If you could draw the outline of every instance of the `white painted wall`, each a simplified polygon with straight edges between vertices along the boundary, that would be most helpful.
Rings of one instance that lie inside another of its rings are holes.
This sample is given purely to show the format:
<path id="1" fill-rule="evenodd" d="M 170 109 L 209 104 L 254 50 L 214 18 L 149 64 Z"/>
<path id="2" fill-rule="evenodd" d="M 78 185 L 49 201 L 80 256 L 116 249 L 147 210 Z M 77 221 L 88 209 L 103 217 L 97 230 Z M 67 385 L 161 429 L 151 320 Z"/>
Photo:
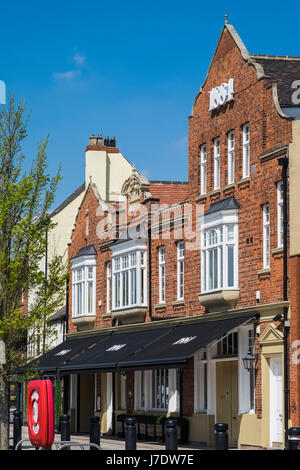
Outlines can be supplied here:
<path id="1" fill-rule="evenodd" d="M 85 183 L 87 188 L 92 177 L 92 183 L 96 184 L 97 188 L 102 199 L 109 201 L 123 201 L 124 197 L 121 193 L 122 186 L 126 179 L 131 176 L 133 167 L 121 153 L 110 153 L 103 150 L 86 150 L 85 167 Z"/>

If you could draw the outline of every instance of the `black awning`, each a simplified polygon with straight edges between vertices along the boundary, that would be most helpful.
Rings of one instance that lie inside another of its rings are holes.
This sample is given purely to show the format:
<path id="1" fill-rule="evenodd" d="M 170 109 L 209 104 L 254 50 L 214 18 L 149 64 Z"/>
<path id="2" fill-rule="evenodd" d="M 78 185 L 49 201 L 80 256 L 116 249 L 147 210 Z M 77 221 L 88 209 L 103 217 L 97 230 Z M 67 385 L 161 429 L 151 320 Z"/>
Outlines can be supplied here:
<path id="1" fill-rule="evenodd" d="M 248 322 L 254 315 L 246 315 L 217 320 L 205 320 L 189 323 L 182 322 L 175 325 L 156 328 L 148 326 L 134 331 L 114 332 L 109 335 L 96 337 L 84 351 L 75 356 L 70 354 L 64 361 L 60 358 L 56 365 L 59 373 L 79 373 L 99 371 L 105 372 L 119 370 L 135 369 L 174 368 L 184 367 L 191 356 L 196 352 L 225 336 L 239 326 Z M 67 343 L 61 349 L 67 349 Z"/>
<path id="2" fill-rule="evenodd" d="M 74 373 L 82 371 L 92 371 L 101 369 L 103 372 L 117 370 L 119 362 L 148 347 L 150 347 L 170 333 L 170 328 L 146 328 L 135 331 L 117 332 L 117 331 L 106 337 L 104 341 L 95 342 L 84 354 L 77 356 L 66 363 L 58 367 L 59 371 L 63 373 Z"/>
<path id="3" fill-rule="evenodd" d="M 168 334 L 161 338 L 156 342 L 155 347 L 146 347 L 124 359 L 117 365 L 121 369 L 156 368 L 160 367 L 169 368 L 174 368 L 184 366 L 192 355 L 203 348 L 227 335 L 233 330 L 239 326 L 249 321 L 254 315 L 243 316 L 217 320 L 209 321 L 202 321 L 197 323 L 181 324 L 169 330 Z"/>
<path id="4" fill-rule="evenodd" d="M 70 338 L 66 340 L 62 343 L 51 350 L 47 353 L 32 361 L 25 367 L 35 369 L 46 374 L 51 375 L 56 372 L 58 368 L 62 367 L 66 364 L 73 359 L 81 357 L 81 355 L 87 352 L 91 346 L 98 342 L 102 341 L 109 336 L 107 335 L 102 335 L 101 338 L 93 336 L 76 338 Z"/>

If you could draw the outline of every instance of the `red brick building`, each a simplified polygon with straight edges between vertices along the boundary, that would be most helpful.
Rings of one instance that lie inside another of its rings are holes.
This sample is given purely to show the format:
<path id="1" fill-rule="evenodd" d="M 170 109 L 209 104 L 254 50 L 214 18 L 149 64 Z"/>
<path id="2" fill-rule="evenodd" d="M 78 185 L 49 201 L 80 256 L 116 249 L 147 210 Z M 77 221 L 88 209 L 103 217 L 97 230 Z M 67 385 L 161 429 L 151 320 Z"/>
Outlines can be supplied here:
<path id="1" fill-rule="evenodd" d="M 49 354 L 60 358 L 47 366 L 48 374 L 54 367 L 62 375 L 71 375 L 69 404 L 74 430 L 86 431 L 89 415 L 100 414 L 102 432 L 116 432 L 118 414 L 184 416 L 189 424 L 189 441 L 212 447 L 214 440 L 214 423 L 227 422 L 231 446 L 284 447 L 287 427 L 300 426 L 298 344 L 300 337 L 298 286 L 299 282 L 300 230 L 297 214 L 299 199 L 300 106 L 297 98 L 300 76 L 300 58 L 250 55 L 233 27 L 225 23 L 203 85 L 194 101 L 189 123 L 189 182 L 151 182 L 134 170 L 121 189 L 127 203 L 119 204 L 102 200 L 95 185 L 90 183 L 79 209 L 69 249 L 70 286 L 69 293 L 69 334 L 64 345 Z"/>

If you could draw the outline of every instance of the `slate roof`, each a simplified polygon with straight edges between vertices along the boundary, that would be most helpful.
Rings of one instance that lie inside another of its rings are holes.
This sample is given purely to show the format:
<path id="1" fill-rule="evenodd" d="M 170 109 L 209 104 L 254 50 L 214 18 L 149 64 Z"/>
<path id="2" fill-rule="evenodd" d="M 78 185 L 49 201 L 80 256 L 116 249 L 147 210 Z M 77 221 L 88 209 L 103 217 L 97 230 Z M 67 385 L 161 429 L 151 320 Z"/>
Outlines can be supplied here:
<path id="1" fill-rule="evenodd" d="M 66 305 L 64 305 L 64 306 L 53 314 L 50 319 L 50 322 L 54 322 L 61 321 L 65 320 L 66 316 Z"/>
<path id="2" fill-rule="evenodd" d="M 206 212 L 205 215 L 206 215 L 223 210 L 227 210 L 238 209 L 240 208 L 240 205 L 232 195 L 231 197 L 221 200 L 211 204 L 209 208 Z"/>
<path id="3" fill-rule="evenodd" d="M 263 66 L 265 74 L 270 77 L 271 82 L 278 84 L 278 93 L 279 101 L 281 106 L 296 106 L 292 101 L 292 94 L 296 90 L 292 88 L 292 83 L 297 80 L 300 80 L 300 57 L 288 57 L 270 56 L 250 55 L 255 61 Z"/>
<path id="4" fill-rule="evenodd" d="M 87 245 L 89 246 L 85 246 L 81 248 L 80 248 L 75 257 L 71 258 L 73 259 L 82 256 L 96 255 L 97 253 L 96 249 L 95 249 L 94 245 Z"/>

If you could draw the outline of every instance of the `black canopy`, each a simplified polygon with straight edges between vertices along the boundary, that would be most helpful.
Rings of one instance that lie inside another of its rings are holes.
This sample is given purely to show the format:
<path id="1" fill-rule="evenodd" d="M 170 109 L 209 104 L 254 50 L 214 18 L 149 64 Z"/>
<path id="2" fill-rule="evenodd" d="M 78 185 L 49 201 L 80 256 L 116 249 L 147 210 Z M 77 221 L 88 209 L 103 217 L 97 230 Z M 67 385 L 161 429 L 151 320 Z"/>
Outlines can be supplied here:
<path id="1" fill-rule="evenodd" d="M 142 329 L 123 331 L 114 330 L 108 334 L 102 334 L 79 338 L 69 339 L 39 359 L 38 368 L 46 374 L 52 371 L 62 374 L 75 373 L 102 372 L 133 369 L 179 368 L 185 366 L 189 358 L 196 352 L 227 335 L 234 329 L 250 320 L 254 316 L 249 314 L 245 316 L 233 316 L 216 320 L 202 319 L 197 322 L 178 322 L 175 326 L 154 327 L 147 325 Z"/>

